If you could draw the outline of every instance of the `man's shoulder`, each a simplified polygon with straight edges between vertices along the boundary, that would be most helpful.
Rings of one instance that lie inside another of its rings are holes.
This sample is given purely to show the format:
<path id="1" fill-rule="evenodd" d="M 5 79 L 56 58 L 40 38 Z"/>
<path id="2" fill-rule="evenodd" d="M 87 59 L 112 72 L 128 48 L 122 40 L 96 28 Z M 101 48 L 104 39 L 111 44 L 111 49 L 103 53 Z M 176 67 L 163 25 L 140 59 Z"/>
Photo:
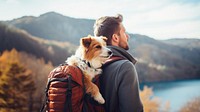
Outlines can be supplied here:
<path id="1" fill-rule="evenodd" d="M 119 65 L 117 66 L 121 67 L 119 68 L 123 70 L 128 69 L 134 69 L 135 68 L 133 63 L 128 60 L 121 60 L 117 63 L 115 63 Z"/>
<path id="2" fill-rule="evenodd" d="M 130 67 L 134 66 L 133 63 L 126 59 L 120 59 L 122 60 L 117 60 L 106 66 L 110 66 L 113 67 L 113 66 L 119 68 L 124 67 L 122 68 Z"/>

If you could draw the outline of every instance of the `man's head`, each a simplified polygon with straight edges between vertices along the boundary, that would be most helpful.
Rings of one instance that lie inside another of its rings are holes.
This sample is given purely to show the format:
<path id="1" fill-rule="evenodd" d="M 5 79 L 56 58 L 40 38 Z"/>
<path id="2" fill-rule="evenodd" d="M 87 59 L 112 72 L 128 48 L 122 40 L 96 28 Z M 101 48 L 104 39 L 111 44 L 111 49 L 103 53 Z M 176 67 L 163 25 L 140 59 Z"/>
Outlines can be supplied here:
<path id="1" fill-rule="evenodd" d="M 128 43 L 128 39 L 129 37 L 122 23 L 123 19 L 122 15 L 118 14 L 117 16 L 108 16 L 102 17 L 96 20 L 95 24 L 94 25 L 94 35 L 97 36 L 104 36 L 108 38 L 107 43 L 107 45 L 111 45 L 118 46 L 125 49 L 126 50 L 130 49 L 129 48 Z"/>

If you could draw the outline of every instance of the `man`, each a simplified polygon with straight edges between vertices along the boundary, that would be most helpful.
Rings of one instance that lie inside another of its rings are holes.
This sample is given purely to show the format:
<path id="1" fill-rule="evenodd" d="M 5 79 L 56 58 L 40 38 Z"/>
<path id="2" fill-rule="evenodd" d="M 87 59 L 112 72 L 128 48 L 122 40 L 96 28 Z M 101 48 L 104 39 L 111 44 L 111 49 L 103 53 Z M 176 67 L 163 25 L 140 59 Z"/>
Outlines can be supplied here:
<path id="1" fill-rule="evenodd" d="M 102 17 L 96 20 L 95 24 L 94 25 L 94 35 L 97 36 L 104 36 L 108 38 L 107 41 L 108 48 L 112 49 L 113 55 L 113 56 L 117 56 L 123 58 L 123 60 L 119 60 L 110 64 L 103 69 L 103 73 L 100 77 L 100 90 L 102 94 L 105 99 L 105 105 L 106 112 L 143 112 L 143 106 L 140 99 L 139 92 L 139 86 L 137 73 L 135 67 L 136 60 L 125 50 L 128 50 L 129 48 L 128 42 L 129 36 L 126 32 L 126 30 L 122 23 L 123 18 L 122 15 L 117 15 L 116 17 L 108 16 Z"/>

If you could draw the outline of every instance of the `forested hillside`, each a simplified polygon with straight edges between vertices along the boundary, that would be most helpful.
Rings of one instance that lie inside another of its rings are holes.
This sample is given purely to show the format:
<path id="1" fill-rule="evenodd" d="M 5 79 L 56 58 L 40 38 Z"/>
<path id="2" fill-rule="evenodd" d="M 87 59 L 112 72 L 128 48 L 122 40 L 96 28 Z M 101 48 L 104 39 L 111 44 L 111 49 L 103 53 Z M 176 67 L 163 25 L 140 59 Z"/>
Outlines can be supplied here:
<path id="1" fill-rule="evenodd" d="M 31 35 L 25 31 L 6 24 L 1 22 L 0 23 L 0 52 L 2 52 L 6 50 L 10 50 L 14 48 L 18 50 L 19 51 L 23 51 L 33 55 L 39 58 L 43 58 L 46 62 L 50 61 L 55 65 L 57 65 L 64 62 L 67 58 L 69 56 L 75 51 L 76 47 L 76 46 L 67 42 L 59 42 L 47 40 L 42 39 Z"/>

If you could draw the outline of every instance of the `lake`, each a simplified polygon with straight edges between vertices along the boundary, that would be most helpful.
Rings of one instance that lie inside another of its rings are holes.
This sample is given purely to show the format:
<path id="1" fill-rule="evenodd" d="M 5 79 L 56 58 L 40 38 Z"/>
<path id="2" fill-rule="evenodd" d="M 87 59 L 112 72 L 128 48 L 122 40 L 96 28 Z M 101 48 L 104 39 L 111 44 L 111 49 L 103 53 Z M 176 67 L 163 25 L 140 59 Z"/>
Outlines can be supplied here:
<path id="1" fill-rule="evenodd" d="M 139 87 L 143 90 L 144 85 L 147 85 L 149 87 L 153 87 L 154 96 L 159 97 L 163 103 L 164 102 L 169 101 L 170 103 L 170 112 L 178 112 L 179 109 L 186 103 L 192 99 L 193 99 L 198 96 L 200 96 L 200 80 L 186 80 L 188 81 L 183 81 L 165 82 L 147 83 L 139 85 L 141 86 Z"/>

